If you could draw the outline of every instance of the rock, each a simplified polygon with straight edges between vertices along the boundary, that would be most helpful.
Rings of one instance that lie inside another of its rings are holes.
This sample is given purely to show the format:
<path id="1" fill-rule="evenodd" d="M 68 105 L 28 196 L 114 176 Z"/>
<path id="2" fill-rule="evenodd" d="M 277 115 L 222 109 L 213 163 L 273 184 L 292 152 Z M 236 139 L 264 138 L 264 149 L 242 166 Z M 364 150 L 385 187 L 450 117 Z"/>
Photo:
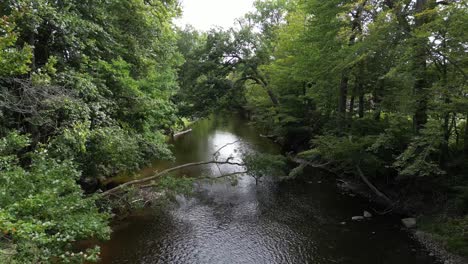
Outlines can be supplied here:
<path id="1" fill-rule="evenodd" d="M 363 216 L 355 216 L 351 218 L 353 219 L 351 220 L 356 221 L 361 221 L 365 219 Z"/>
<path id="2" fill-rule="evenodd" d="M 366 211 L 364 211 L 363 216 L 366 218 L 372 218 L 373 216 L 370 212 Z"/>
<path id="3" fill-rule="evenodd" d="M 339 223 L 342 225 L 346 225 L 348 223 L 344 222 Z"/>
<path id="4" fill-rule="evenodd" d="M 406 218 L 401 220 L 404 226 L 409 229 L 415 228 L 417 223 L 415 218 Z"/>

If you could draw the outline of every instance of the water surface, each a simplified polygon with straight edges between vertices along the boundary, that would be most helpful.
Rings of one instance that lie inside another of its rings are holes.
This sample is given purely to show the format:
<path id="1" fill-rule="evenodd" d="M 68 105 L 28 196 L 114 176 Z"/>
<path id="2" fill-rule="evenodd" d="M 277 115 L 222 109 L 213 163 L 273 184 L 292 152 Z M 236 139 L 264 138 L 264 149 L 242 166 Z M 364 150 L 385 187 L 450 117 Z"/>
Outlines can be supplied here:
<path id="1" fill-rule="evenodd" d="M 390 216 L 377 216 L 365 222 L 351 222 L 351 217 L 371 210 L 371 205 L 362 199 L 350 197 L 337 189 L 335 180 L 332 176 L 312 170 L 305 172 L 305 180 L 281 182 L 268 178 L 263 179 L 257 187 L 253 178 L 244 175 L 236 182 L 228 180 L 212 182 L 204 181 L 196 184 L 193 197 L 178 197 L 176 202 L 168 206 L 148 209 L 127 219 L 124 225 L 117 228 L 110 241 L 103 245 L 102 263 L 214 263 L 288 263 L 405 264 L 430 264 L 436 262 L 413 241 L 405 231 L 401 230 L 398 219 Z M 197 122 L 192 133 L 179 137 L 174 143 L 175 164 L 210 160 L 215 151 L 226 144 L 240 140 L 236 144 L 223 148 L 220 155 L 225 158 L 231 155 L 240 160 L 242 151 L 255 151 L 263 153 L 279 153 L 278 147 L 268 140 L 260 137 L 258 132 L 245 121 L 236 117 L 219 117 Z M 235 166 L 207 166 L 191 169 L 180 172 L 190 176 L 219 176 L 219 174 L 243 170 Z M 143 176 L 174 164 L 157 162 L 153 166 L 142 171 Z"/>

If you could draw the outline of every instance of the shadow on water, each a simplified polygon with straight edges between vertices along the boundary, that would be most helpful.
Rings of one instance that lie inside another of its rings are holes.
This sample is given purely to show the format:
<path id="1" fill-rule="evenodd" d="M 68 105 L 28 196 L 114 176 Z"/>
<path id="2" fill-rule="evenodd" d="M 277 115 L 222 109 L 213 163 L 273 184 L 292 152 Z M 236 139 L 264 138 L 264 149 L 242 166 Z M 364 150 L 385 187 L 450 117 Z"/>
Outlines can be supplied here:
<path id="1" fill-rule="evenodd" d="M 126 219 L 126 223 L 113 233 L 111 241 L 102 245 L 103 252 L 101 263 L 299 263 L 401 264 L 419 264 L 436 263 L 400 228 L 398 220 L 388 216 L 376 217 L 364 222 L 350 222 L 351 217 L 371 208 L 366 201 L 340 194 L 333 177 L 312 170 L 305 172 L 308 182 L 298 181 L 277 182 L 272 179 L 264 179 L 257 187 L 252 177 L 241 177 L 235 186 L 230 181 L 198 182 L 191 197 L 178 196 L 174 204 L 160 208 L 150 209 Z M 256 130 L 237 116 L 212 118 L 198 122 L 191 133 L 176 139 L 173 143 L 176 163 L 158 162 L 141 172 L 142 176 L 150 175 L 153 171 L 184 163 L 211 159 L 213 152 L 225 144 L 239 140 L 236 144 L 223 149 L 220 154 L 225 157 L 231 155 L 240 160 L 239 152 L 247 150 L 268 153 L 279 153 L 278 147 L 265 138 L 261 138 Z M 180 172 L 191 176 L 208 175 L 216 176 L 220 173 L 216 166 L 201 167 Z M 232 166 L 221 166 L 222 172 L 231 172 L 240 169 Z"/>

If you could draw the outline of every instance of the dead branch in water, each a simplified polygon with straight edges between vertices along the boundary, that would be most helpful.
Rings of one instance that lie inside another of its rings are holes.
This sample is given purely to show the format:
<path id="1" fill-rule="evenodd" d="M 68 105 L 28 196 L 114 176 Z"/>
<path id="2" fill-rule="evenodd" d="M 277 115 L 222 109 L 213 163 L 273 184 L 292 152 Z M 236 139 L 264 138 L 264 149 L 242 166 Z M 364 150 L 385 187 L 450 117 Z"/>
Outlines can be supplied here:
<path id="1" fill-rule="evenodd" d="M 186 134 L 190 133 L 194 130 L 190 128 L 191 129 L 187 129 L 187 130 L 175 133 L 174 133 L 172 137 L 174 138 L 179 137 Z"/>
<path id="2" fill-rule="evenodd" d="M 395 203 L 387 196 L 378 189 L 364 174 L 361 169 L 359 165 L 355 165 L 355 169 L 358 175 L 361 179 L 372 191 L 375 194 L 386 202 L 389 207 L 385 212 L 389 210 L 393 210 L 394 207 L 396 203 Z M 309 161 L 291 157 L 291 160 L 305 166 L 311 166 L 309 167 L 324 169 L 333 173 L 339 176 L 337 169 L 332 169 L 327 166 L 331 164 L 334 162 L 330 161 L 325 163 L 314 163 L 313 161 Z M 338 170 L 342 170 L 346 173 L 349 173 L 353 171 L 348 171 L 347 172 L 345 168 L 339 168 Z"/>
<path id="3" fill-rule="evenodd" d="M 383 193 L 379 190 L 378 190 L 376 186 L 372 184 L 369 180 L 363 173 L 360 167 L 357 164 L 356 169 L 357 171 L 359 176 L 376 195 L 381 198 L 389 205 L 393 207 L 394 204 L 390 198 L 389 198 Z"/>

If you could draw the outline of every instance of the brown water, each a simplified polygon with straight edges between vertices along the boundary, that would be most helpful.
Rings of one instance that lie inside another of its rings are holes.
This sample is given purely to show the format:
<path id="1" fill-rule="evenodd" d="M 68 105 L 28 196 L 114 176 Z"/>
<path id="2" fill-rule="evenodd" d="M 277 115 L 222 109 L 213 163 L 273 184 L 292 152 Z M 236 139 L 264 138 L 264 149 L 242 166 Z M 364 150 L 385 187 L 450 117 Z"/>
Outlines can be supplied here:
<path id="1" fill-rule="evenodd" d="M 194 194 L 190 197 L 179 196 L 174 203 L 168 206 L 148 209 L 127 219 L 124 225 L 117 228 L 109 242 L 103 245 L 102 263 L 214 263 L 288 263 L 405 264 L 437 263 L 413 241 L 406 232 L 400 229 L 399 219 L 388 216 L 379 216 L 363 222 L 351 222 L 351 216 L 362 215 L 364 210 L 371 210 L 371 205 L 366 201 L 343 194 L 337 189 L 335 180 L 332 176 L 309 170 L 305 175 L 306 180 L 279 182 L 269 178 L 263 179 L 257 187 L 253 178 L 244 176 L 235 184 L 228 180 L 213 182 L 200 182 L 196 184 Z M 268 140 L 260 137 L 257 131 L 238 117 L 219 117 L 197 122 L 192 133 L 177 139 L 174 143 L 174 151 L 178 164 L 197 161 L 210 160 L 213 152 L 224 144 L 240 140 L 237 144 L 224 148 L 221 153 L 224 158 L 233 155 L 236 159 L 240 158 L 239 150 L 278 153 L 278 148 Z M 220 168 L 223 173 L 242 170 L 233 166 L 207 166 L 180 172 L 189 175 L 218 176 Z M 156 162 L 153 167 L 142 171 L 143 175 L 172 164 Z"/>

